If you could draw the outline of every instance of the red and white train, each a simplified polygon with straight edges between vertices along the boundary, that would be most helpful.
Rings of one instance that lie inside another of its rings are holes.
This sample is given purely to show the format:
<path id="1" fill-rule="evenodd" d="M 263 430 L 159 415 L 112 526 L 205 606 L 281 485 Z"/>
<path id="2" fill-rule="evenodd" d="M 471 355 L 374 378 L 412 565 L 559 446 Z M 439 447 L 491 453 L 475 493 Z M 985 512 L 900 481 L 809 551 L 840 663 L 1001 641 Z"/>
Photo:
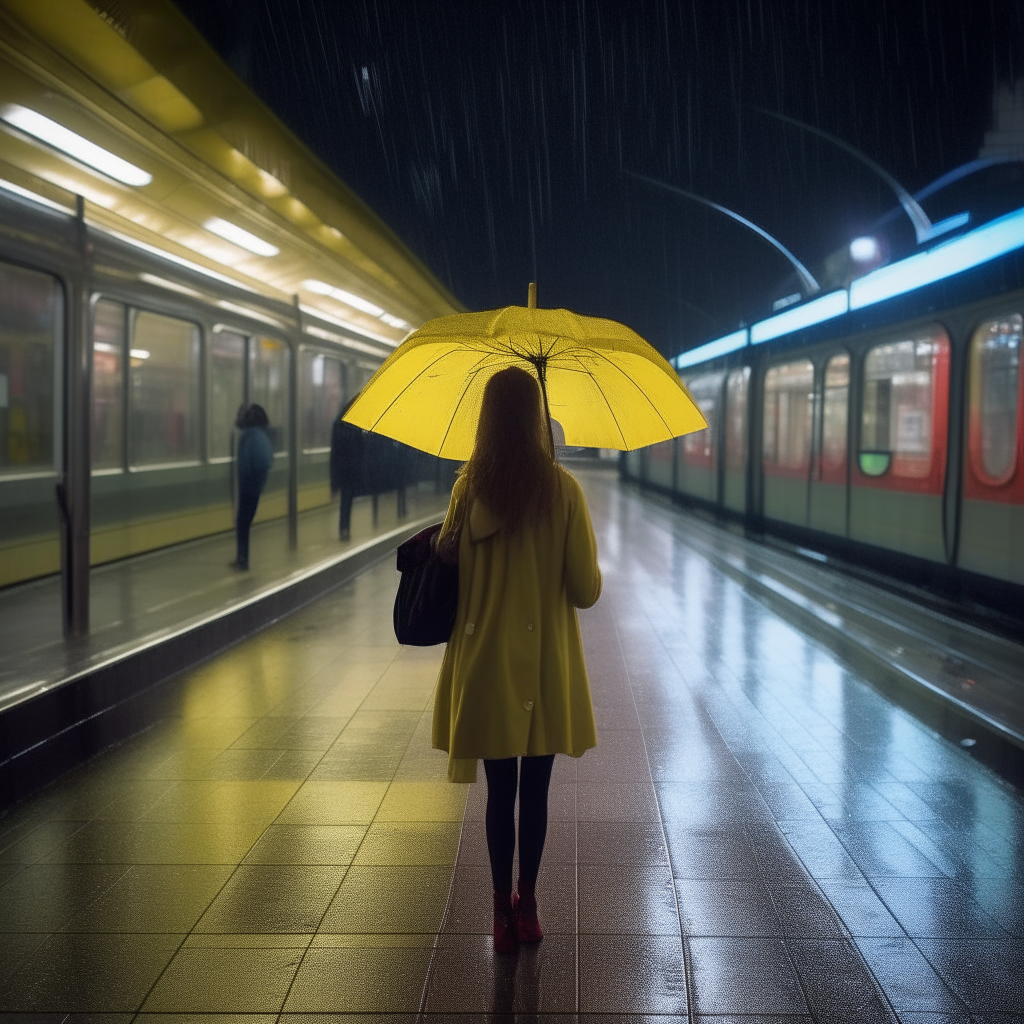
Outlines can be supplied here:
<path id="1" fill-rule="evenodd" d="M 1024 319 L 1024 212 L 1023 208 L 854 280 L 848 287 L 808 301 L 677 357 L 679 372 L 709 421 L 708 430 L 624 456 L 623 476 L 744 521 L 751 531 L 774 533 L 809 548 L 866 564 L 911 582 L 936 587 L 956 597 L 979 600 L 1009 614 L 1024 615 L 1024 381 L 1020 359 Z"/>

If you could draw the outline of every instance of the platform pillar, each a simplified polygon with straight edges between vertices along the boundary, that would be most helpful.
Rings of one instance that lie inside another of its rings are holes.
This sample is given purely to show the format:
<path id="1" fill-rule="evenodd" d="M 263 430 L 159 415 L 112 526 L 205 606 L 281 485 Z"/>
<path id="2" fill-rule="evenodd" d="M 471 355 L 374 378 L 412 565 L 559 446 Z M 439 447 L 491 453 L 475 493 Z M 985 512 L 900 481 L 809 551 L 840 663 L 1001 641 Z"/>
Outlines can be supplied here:
<path id="1" fill-rule="evenodd" d="M 298 383 L 300 348 L 302 337 L 302 318 L 298 294 L 292 297 L 295 317 L 295 335 L 292 346 L 288 382 L 289 419 L 288 424 L 288 477 L 287 500 L 288 540 L 290 549 L 295 550 L 298 545 L 298 484 L 299 436 Z"/>
<path id="2" fill-rule="evenodd" d="M 84 199 L 79 195 L 76 200 L 75 241 L 78 256 L 75 274 L 68 282 L 64 398 L 63 467 L 57 495 L 61 516 L 62 615 L 64 635 L 71 638 L 84 636 L 89 633 L 90 601 L 91 404 L 91 345 L 90 256 L 88 235 L 84 217 Z"/>

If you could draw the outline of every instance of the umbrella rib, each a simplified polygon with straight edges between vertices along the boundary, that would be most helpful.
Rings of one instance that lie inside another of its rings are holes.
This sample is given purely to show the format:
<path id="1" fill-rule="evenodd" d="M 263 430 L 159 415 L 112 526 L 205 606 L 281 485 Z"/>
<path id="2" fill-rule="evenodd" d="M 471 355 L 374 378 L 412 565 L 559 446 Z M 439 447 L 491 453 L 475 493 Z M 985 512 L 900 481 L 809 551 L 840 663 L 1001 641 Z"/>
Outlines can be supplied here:
<path id="1" fill-rule="evenodd" d="M 452 353 L 450 352 L 444 352 L 417 373 L 395 396 L 375 420 L 371 430 L 375 429 L 377 425 L 391 409 L 420 378 L 428 370 Z"/>
<path id="2" fill-rule="evenodd" d="M 622 428 L 614 411 L 597 378 L 587 371 L 585 366 L 577 355 L 573 355 L 573 358 L 580 363 L 581 368 L 579 372 L 586 374 L 593 382 L 604 402 L 620 435 L 623 445 L 627 444 Z"/>
<path id="3" fill-rule="evenodd" d="M 595 349 L 580 346 L 580 350 L 599 357 L 604 360 L 607 364 L 618 372 L 631 385 L 632 385 L 648 404 L 658 417 L 669 432 L 671 437 L 671 428 L 657 407 L 632 378 L 605 355 Z"/>
<path id="4" fill-rule="evenodd" d="M 468 372 L 466 381 L 458 400 L 454 405 L 452 414 L 438 449 L 438 458 L 443 449 L 449 435 L 462 402 L 475 379 L 484 368 L 480 363 L 486 358 L 486 354 L 477 363 L 476 367 L 472 369 Z"/>

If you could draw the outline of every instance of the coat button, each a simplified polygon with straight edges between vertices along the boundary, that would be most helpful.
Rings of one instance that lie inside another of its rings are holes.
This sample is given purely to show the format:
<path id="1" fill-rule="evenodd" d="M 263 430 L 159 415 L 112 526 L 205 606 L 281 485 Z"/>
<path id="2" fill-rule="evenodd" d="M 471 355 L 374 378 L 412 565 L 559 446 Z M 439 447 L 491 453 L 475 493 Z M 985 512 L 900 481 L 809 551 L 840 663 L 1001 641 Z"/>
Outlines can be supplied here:
<path id="1" fill-rule="evenodd" d="M 473 635 L 475 628 L 475 624 L 471 622 L 468 622 L 465 628 L 465 633 L 468 635 Z"/>
<path id="2" fill-rule="evenodd" d="M 535 625 L 531 622 L 527 624 L 527 626 L 528 630 L 533 631 Z"/>
<path id="3" fill-rule="evenodd" d="M 524 702 L 524 708 L 528 711 L 532 711 L 534 704 L 533 700 L 529 700 L 529 699 Z"/>

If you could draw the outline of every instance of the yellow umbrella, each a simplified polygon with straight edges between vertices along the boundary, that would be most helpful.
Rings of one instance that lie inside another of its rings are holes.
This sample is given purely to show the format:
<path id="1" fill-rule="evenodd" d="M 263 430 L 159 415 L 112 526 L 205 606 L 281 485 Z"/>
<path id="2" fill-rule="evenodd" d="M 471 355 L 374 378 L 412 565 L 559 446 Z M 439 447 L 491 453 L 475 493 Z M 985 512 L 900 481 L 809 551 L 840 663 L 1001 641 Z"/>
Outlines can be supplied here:
<path id="1" fill-rule="evenodd" d="M 530 306 L 454 315 L 430 320 L 412 334 L 379 368 L 346 413 L 344 420 L 444 458 L 465 461 L 472 453 L 484 386 L 492 374 L 511 365 L 532 367 L 538 374 L 551 417 L 562 425 L 566 445 L 633 450 L 707 427 L 706 421 L 672 367 L 648 342 L 624 325 L 611 320 L 582 316 L 566 309 L 535 309 L 535 288 L 530 286 Z"/>

